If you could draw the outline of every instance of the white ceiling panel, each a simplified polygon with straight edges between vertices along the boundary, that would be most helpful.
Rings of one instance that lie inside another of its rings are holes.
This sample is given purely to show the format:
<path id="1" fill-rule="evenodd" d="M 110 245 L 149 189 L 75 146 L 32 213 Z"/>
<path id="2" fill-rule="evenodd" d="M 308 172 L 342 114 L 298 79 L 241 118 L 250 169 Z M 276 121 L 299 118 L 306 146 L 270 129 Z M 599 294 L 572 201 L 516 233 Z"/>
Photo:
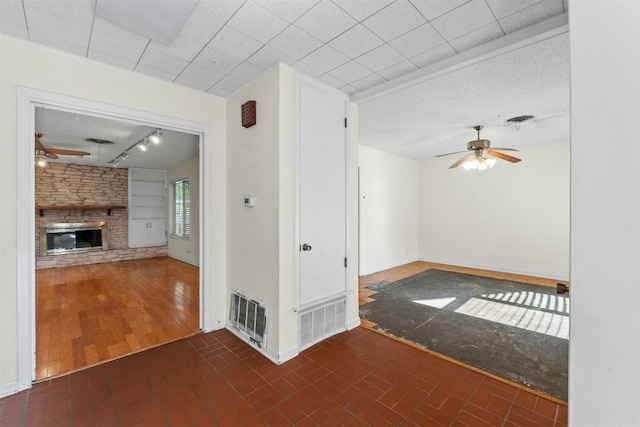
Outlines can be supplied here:
<path id="1" fill-rule="evenodd" d="M 225 53 L 216 50 L 207 46 L 196 57 L 193 61 L 193 63 L 224 74 L 227 74 L 239 65 L 242 61 Z"/>
<path id="2" fill-rule="evenodd" d="M 263 43 L 266 43 L 287 27 L 289 23 L 274 13 L 266 9 L 262 6 L 250 0 L 248 0 L 226 24 L 229 27 L 254 39 Z"/>
<path id="3" fill-rule="evenodd" d="M 256 0 L 257 3 L 291 23 L 296 20 L 320 1 L 318 0 L 297 0 L 293 1 L 273 0 Z"/>
<path id="4" fill-rule="evenodd" d="M 355 58 L 383 44 L 385 42 L 368 29 L 363 24 L 358 24 L 348 30 L 329 42 L 329 45 L 344 54 L 351 58 Z"/>
<path id="5" fill-rule="evenodd" d="M 0 27 L 3 33 L 13 36 L 28 39 L 28 33 L 22 1 L 18 0 L 4 0 L 0 2 Z"/>
<path id="6" fill-rule="evenodd" d="M 511 33 L 534 23 L 540 22 L 553 16 L 564 13 L 564 6 L 561 0 L 545 0 L 513 14 L 500 19 L 500 23 L 505 33 Z"/>
<path id="7" fill-rule="evenodd" d="M 386 79 L 391 80 L 417 70 L 418 68 L 414 63 L 408 60 L 404 61 L 387 68 L 378 71 L 377 73 Z"/>
<path id="8" fill-rule="evenodd" d="M 489 6 L 494 13 L 495 17 L 499 19 L 512 14 L 533 5 L 542 1 L 543 0 L 520 0 L 516 1 L 510 0 L 486 0 Z M 555 0 L 560 2 L 563 0 Z"/>
<path id="9" fill-rule="evenodd" d="M 163 80 L 169 81 L 170 82 L 174 81 L 177 77 L 177 73 L 172 73 L 147 66 L 143 64 L 136 64 L 135 71 Z"/>
<path id="10" fill-rule="evenodd" d="M 313 36 L 294 25 L 291 25 L 269 42 L 269 46 L 271 46 L 279 51 L 284 53 L 296 59 L 300 59 L 323 45 L 322 42 Z"/>
<path id="11" fill-rule="evenodd" d="M 344 83 L 351 83 L 361 79 L 372 74 L 373 72 L 358 62 L 353 60 L 336 68 L 328 73 L 329 75 L 338 79 Z"/>
<path id="12" fill-rule="evenodd" d="M 134 70 L 138 62 L 127 61 L 119 57 L 116 57 L 90 48 L 87 56 L 88 58 L 105 64 L 114 66 L 128 70 Z"/>
<path id="13" fill-rule="evenodd" d="M 523 67 L 520 62 L 528 60 L 531 53 L 521 48 L 568 32 L 566 1 L 559 0 L 199 0 L 175 39 L 168 46 L 157 39 L 142 36 L 94 16 L 96 0 L 0 0 L 0 32 L 113 66 L 220 96 L 226 97 L 280 61 L 344 91 L 359 105 L 362 118 L 360 143 L 415 157 L 432 151 L 433 145 L 450 137 L 469 133 L 469 127 L 478 122 L 496 120 L 496 115 L 534 114 L 539 135 L 544 137 L 551 128 L 563 136 L 568 113 L 564 102 L 548 96 L 547 91 L 556 84 L 556 71 L 537 68 L 539 63 Z M 479 54 L 491 59 L 496 48 L 502 57 L 507 52 L 520 52 L 509 55 L 510 61 L 494 61 L 493 73 L 509 82 L 514 72 L 542 88 L 537 96 L 532 88 L 522 98 L 520 88 L 502 93 L 484 75 L 471 72 L 482 68 L 483 61 L 474 62 Z M 454 64 L 464 64 L 465 72 L 457 72 L 451 82 L 444 77 L 457 69 Z M 568 97 L 567 82 L 561 79 L 557 92 Z M 143 0 L 135 4 L 157 6 L 164 4 L 159 0 Z M 438 80 L 438 85 L 421 84 L 430 78 Z M 488 124 L 488 135 L 495 131 L 495 125 Z M 537 70 L 537 76 L 519 70 Z M 162 23 L 148 18 L 154 26 Z M 409 91 L 404 88 L 416 81 Z M 379 98 L 386 102 L 372 102 Z"/>
<path id="14" fill-rule="evenodd" d="M 497 22 L 491 22 L 491 23 L 455 39 L 449 41 L 449 44 L 459 53 L 480 45 L 492 40 L 500 37 L 504 34 L 500 26 Z"/>
<path id="15" fill-rule="evenodd" d="M 301 61 L 325 73 L 349 61 L 347 56 L 327 45 L 323 45 L 322 47 L 316 50 L 305 57 Z"/>
<path id="16" fill-rule="evenodd" d="M 408 0 L 398 0 L 381 10 L 363 22 L 365 26 L 375 33 L 385 41 L 390 41 L 410 31 L 427 22 L 425 18 L 420 13 Z"/>
<path id="17" fill-rule="evenodd" d="M 426 23 L 418 27 L 389 42 L 389 44 L 406 57 L 409 58 L 424 52 L 442 44 L 446 42 L 444 39 L 433 27 L 430 23 Z"/>
<path id="18" fill-rule="evenodd" d="M 333 0 L 333 2 L 348 13 L 358 21 L 362 21 L 369 17 L 394 1 L 395 0 L 369 0 L 365 1 L 359 0 Z"/>
<path id="19" fill-rule="evenodd" d="M 328 42 L 340 34 L 346 31 L 357 23 L 352 17 L 329 0 L 322 0 L 298 19 L 295 23 L 298 27 L 325 43 Z"/>
<path id="20" fill-rule="evenodd" d="M 292 57 L 268 45 L 262 46 L 262 48 L 249 58 L 247 60 L 249 63 L 264 69 L 270 68 L 272 66 L 278 63 L 279 61 L 288 64 L 292 64 L 296 62 L 295 58 Z"/>
<path id="21" fill-rule="evenodd" d="M 434 27 L 445 39 L 450 40 L 461 36 L 491 23 L 495 21 L 495 17 L 484 0 L 472 0 L 463 5 L 430 22 Z"/>
<path id="22" fill-rule="evenodd" d="M 179 78 L 184 78 L 202 85 L 205 91 L 223 78 L 225 74 L 217 72 L 201 66 L 194 63 L 191 63 L 183 70 L 179 77 Z"/>
<path id="23" fill-rule="evenodd" d="M 422 53 L 415 56 L 411 57 L 411 61 L 419 67 L 426 67 L 444 59 L 454 56 L 457 52 L 447 43 L 441 45 Z"/>
<path id="24" fill-rule="evenodd" d="M 470 1 L 471 0 L 410 0 L 413 5 L 418 9 L 427 20 L 431 21 Z M 507 0 L 511 2 L 516 2 L 513 0 Z"/>
<path id="25" fill-rule="evenodd" d="M 377 71 L 388 68 L 405 60 L 405 57 L 387 44 L 385 44 L 359 57 L 357 61 L 373 71 Z"/>
<path id="26" fill-rule="evenodd" d="M 196 42 L 202 45 L 206 45 L 233 15 L 244 2 L 244 0 L 226 0 L 222 2 L 206 1 L 199 1 L 180 32 L 179 36 Z"/>
<path id="27" fill-rule="evenodd" d="M 262 47 L 264 44 L 228 27 L 223 27 L 209 43 L 207 46 L 217 51 L 222 52 L 235 58 L 242 60 L 244 60 L 249 57 Z"/>
<path id="28" fill-rule="evenodd" d="M 138 64 L 177 76 L 179 74 L 185 69 L 189 62 L 169 55 L 149 47 L 145 51 Z"/>

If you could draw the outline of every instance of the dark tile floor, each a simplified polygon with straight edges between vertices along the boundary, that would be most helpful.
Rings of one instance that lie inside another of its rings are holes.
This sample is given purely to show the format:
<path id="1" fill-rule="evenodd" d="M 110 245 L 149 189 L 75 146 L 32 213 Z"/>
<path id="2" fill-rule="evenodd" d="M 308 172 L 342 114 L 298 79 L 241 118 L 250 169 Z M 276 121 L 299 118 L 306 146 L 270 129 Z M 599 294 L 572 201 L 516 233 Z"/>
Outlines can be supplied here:
<path id="1" fill-rule="evenodd" d="M 567 408 L 526 391 L 485 376 L 363 328 L 357 328 L 328 339 L 306 350 L 296 358 L 280 366 L 273 364 L 226 330 L 198 335 L 35 385 L 32 389 L 0 399 L 0 426 L 191 426 L 336 426 L 340 425 L 361 426 L 393 425 L 414 426 L 567 426 Z"/>

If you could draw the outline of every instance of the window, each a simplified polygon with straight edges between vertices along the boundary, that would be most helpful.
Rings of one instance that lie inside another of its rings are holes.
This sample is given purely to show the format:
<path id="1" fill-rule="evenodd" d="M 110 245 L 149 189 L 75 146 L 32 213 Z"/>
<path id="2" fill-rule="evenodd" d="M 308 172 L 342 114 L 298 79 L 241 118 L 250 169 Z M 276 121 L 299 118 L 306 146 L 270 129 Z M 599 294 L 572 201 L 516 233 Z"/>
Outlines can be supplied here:
<path id="1" fill-rule="evenodd" d="M 173 215 L 172 234 L 179 237 L 189 237 L 190 233 L 190 200 L 189 179 L 187 178 L 172 183 L 173 203 Z"/>

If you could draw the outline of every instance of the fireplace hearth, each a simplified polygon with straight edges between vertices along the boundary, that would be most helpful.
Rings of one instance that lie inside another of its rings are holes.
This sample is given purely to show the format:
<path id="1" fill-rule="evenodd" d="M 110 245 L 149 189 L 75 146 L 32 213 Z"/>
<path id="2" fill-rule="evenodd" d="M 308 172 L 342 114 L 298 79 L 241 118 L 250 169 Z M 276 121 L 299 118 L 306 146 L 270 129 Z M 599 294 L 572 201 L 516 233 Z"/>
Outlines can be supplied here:
<path id="1" fill-rule="evenodd" d="M 108 232 L 107 223 L 103 221 L 101 222 L 65 223 L 51 223 L 40 227 L 40 251 L 41 255 L 57 255 L 82 252 L 108 250 Z"/>

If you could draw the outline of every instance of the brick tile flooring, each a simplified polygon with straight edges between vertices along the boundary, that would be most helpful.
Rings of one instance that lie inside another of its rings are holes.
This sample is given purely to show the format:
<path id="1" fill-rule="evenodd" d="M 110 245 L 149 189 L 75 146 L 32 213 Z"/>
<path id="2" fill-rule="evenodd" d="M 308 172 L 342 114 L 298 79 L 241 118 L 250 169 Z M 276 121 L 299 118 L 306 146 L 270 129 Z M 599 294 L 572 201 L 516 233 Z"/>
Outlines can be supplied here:
<path id="1" fill-rule="evenodd" d="M 275 426 L 503 426 L 567 426 L 567 407 L 470 370 L 363 328 L 357 328 L 331 338 L 306 350 L 294 359 L 280 366 L 274 364 L 226 330 L 198 335 L 35 385 L 32 389 L 0 399 L 0 426 Z"/>

